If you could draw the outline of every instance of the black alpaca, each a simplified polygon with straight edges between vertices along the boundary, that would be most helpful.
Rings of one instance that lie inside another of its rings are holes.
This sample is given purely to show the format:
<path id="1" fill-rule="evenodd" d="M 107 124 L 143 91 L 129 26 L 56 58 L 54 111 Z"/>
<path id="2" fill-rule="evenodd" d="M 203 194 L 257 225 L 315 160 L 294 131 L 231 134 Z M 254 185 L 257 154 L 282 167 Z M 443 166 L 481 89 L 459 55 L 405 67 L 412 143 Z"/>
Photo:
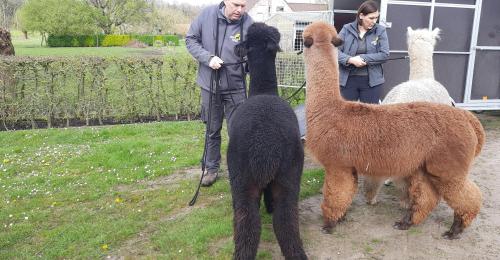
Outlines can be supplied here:
<path id="1" fill-rule="evenodd" d="M 273 214 L 273 228 L 282 252 L 286 259 L 307 259 L 300 240 L 298 217 L 298 203 L 301 177 L 304 159 L 304 153 L 300 137 L 298 122 L 293 110 L 287 103 L 278 96 L 275 61 L 276 54 L 279 49 L 280 34 L 276 28 L 268 26 L 262 23 L 255 23 L 249 28 L 247 40 L 236 47 L 236 53 L 241 56 L 247 56 L 250 75 L 249 97 L 235 112 L 229 127 L 229 143 L 227 157 L 233 203 L 234 223 L 235 259 L 255 259 L 260 238 L 261 226 L 259 211 L 260 200 L 263 193 L 267 211 Z"/>

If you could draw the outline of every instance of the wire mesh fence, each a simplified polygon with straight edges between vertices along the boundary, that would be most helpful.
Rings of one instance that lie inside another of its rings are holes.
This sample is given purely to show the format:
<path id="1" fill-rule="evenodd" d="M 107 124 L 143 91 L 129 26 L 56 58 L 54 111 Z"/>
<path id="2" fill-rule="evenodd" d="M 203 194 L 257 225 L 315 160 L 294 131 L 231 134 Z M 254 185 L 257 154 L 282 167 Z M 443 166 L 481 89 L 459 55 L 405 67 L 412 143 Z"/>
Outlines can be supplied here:
<path id="1" fill-rule="evenodd" d="M 316 12 L 297 12 L 289 13 L 285 12 L 275 14 L 264 22 L 267 24 L 275 27 L 280 31 L 281 37 L 280 46 L 282 50 L 278 55 L 276 61 L 278 85 L 281 89 L 282 93 L 286 98 L 286 94 L 290 94 L 294 92 L 296 88 L 300 88 L 305 83 L 305 68 L 302 55 L 296 54 L 303 49 L 303 38 L 302 34 L 306 26 L 315 21 L 323 21 L 332 23 L 333 19 L 333 12 L 328 11 Z M 298 96 L 302 96 L 303 100 L 303 94 Z"/>

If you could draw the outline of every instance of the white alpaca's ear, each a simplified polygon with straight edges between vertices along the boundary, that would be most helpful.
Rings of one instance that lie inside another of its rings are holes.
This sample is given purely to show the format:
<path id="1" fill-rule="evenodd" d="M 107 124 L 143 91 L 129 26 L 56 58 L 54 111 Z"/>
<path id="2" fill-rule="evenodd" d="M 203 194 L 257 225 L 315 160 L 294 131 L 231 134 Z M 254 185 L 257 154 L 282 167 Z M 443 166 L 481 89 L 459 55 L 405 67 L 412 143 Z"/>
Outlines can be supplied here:
<path id="1" fill-rule="evenodd" d="M 432 31 L 432 35 L 434 39 L 439 40 L 440 38 L 441 29 L 437 28 L 436 28 Z"/>
<path id="2" fill-rule="evenodd" d="M 409 38 L 412 34 L 414 31 L 411 27 L 408 26 L 407 29 L 407 37 Z"/>

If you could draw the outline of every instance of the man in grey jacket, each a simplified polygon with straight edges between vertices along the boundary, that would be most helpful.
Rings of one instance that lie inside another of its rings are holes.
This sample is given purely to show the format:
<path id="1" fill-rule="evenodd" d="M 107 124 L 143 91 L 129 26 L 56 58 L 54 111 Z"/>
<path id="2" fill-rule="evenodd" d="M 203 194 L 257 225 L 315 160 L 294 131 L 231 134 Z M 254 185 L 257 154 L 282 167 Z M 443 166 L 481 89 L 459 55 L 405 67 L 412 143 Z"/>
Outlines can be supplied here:
<path id="1" fill-rule="evenodd" d="M 245 13 L 246 0 L 224 0 L 220 4 L 208 7 L 202 10 L 201 14 L 193 21 L 186 36 L 186 46 L 191 55 L 199 62 L 197 82 L 201 89 L 202 108 L 201 115 L 202 120 L 210 130 L 208 134 L 206 156 L 206 171 L 202 180 L 202 186 L 210 186 L 216 181 L 221 159 L 220 149 L 221 143 L 221 132 L 224 115 L 229 125 L 231 121 L 231 117 L 235 108 L 246 99 L 246 87 L 244 65 L 237 63 L 241 60 L 234 52 L 234 47 L 242 40 L 253 21 L 249 15 Z M 210 121 L 208 123 L 209 106 L 211 108 Z"/>

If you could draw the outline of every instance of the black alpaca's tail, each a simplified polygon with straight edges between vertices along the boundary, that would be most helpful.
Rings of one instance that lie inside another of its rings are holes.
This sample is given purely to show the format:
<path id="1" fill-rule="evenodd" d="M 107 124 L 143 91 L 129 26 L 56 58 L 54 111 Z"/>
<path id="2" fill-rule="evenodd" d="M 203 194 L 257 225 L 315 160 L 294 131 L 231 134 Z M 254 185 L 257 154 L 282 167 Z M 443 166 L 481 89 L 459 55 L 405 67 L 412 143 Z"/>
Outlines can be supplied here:
<path id="1" fill-rule="evenodd" d="M 264 143 L 257 143 L 253 145 L 250 152 L 253 156 L 249 160 L 249 167 L 248 172 L 251 172 L 253 180 L 257 183 L 260 188 L 263 189 L 274 179 L 280 167 L 282 162 L 281 147 L 273 147 L 277 144 L 262 142 Z"/>

